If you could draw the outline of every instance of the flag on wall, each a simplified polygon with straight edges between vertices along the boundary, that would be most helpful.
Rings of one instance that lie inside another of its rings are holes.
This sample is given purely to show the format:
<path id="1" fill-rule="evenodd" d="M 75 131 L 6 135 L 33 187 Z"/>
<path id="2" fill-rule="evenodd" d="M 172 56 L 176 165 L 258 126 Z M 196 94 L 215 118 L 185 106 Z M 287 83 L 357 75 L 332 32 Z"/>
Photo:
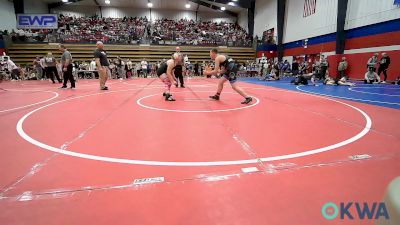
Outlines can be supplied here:
<path id="1" fill-rule="evenodd" d="M 307 17 L 313 14 L 315 14 L 316 8 L 316 0 L 305 0 L 303 13 L 303 17 Z"/>
<path id="2" fill-rule="evenodd" d="M 394 0 L 394 5 L 400 6 L 400 0 Z"/>

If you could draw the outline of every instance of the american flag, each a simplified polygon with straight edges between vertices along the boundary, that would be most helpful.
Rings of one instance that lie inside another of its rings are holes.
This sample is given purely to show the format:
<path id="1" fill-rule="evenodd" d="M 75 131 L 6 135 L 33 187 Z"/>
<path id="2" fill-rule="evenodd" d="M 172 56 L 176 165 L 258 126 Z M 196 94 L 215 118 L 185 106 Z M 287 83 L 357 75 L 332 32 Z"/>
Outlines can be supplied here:
<path id="1" fill-rule="evenodd" d="M 307 17 L 315 13 L 316 9 L 316 0 L 305 0 L 304 6 L 303 17 Z"/>

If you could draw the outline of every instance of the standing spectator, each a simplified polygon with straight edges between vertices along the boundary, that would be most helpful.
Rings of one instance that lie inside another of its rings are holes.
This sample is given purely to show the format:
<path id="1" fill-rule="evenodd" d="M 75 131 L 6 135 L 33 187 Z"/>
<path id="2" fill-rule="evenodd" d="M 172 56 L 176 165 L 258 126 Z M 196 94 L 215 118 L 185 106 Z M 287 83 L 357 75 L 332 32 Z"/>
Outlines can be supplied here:
<path id="1" fill-rule="evenodd" d="M 64 45 L 60 45 L 59 48 L 59 49 L 62 53 L 61 60 L 62 69 L 63 73 L 63 86 L 60 88 L 67 88 L 67 83 L 69 80 L 71 84 L 71 88 L 74 89 L 75 87 L 75 82 L 72 71 L 72 57 L 70 53 L 66 48 Z"/>
<path id="2" fill-rule="evenodd" d="M 50 78 L 53 83 L 55 83 L 54 79 L 54 75 L 55 76 L 59 83 L 63 83 L 62 82 L 58 74 L 58 72 L 56 66 L 56 60 L 50 51 L 47 55 L 45 58 L 46 70 L 47 77 Z"/>
<path id="3" fill-rule="evenodd" d="M 386 53 L 382 53 L 382 57 L 379 63 L 378 75 L 379 77 L 382 71 L 384 75 L 384 81 L 383 79 L 382 83 L 386 83 L 387 75 L 387 70 L 390 64 L 390 58 Z"/>
<path id="4" fill-rule="evenodd" d="M 275 71 L 275 75 L 278 79 L 281 75 L 282 67 L 282 64 L 283 66 L 282 62 L 277 61 L 272 67 L 271 72 L 272 70 Z"/>
<path id="5" fill-rule="evenodd" d="M 294 76 L 298 75 L 299 71 L 299 62 L 298 64 L 297 60 L 294 60 L 292 64 L 292 73 Z"/>
<path id="6" fill-rule="evenodd" d="M 139 78 L 140 75 L 141 65 L 139 62 L 135 64 L 135 72 L 137 77 Z"/>
<path id="7" fill-rule="evenodd" d="M 336 78 L 337 81 L 341 79 L 343 77 L 347 77 L 345 73 L 346 70 L 348 66 L 348 61 L 347 63 L 346 57 L 342 57 L 342 60 L 339 62 L 338 69 L 339 74 Z"/>
<path id="8" fill-rule="evenodd" d="M 89 70 L 93 71 L 96 70 L 96 63 L 95 58 L 93 58 L 89 65 Z"/>
<path id="9" fill-rule="evenodd" d="M 36 57 L 36 58 L 33 62 L 34 69 L 36 70 L 36 76 L 39 81 L 42 77 L 43 70 L 41 66 L 40 57 Z"/>
<path id="10" fill-rule="evenodd" d="M 43 79 L 48 77 L 46 77 L 47 75 L 46 76 L 45 65 L 45 60 L 43 56 L 41 59 L 40 57 L 40 65 L 42 69 L 42 71 L 40 79 L 44 80 Z"/>
<path id="11" fill-rule="evenodd" d="M 180 85 L 182 88 L 186 87 L 184 85 L 183 73 L 184 73 L 183 69 L 185 64 L 185 60 L 189 61 L 188 60 L 187 56 L 183 56 L 180 51 L 180 47 L 176 47 L 176 53 L 179 54 L 179 55 L 181 59 L 174 68 L 174 74 L 177 79 L 175 86 L 178 87 L 179 85 L 178 83 L 180 83 Z M 179 79 L 179 82 L 178 81 Z"/>
<path id="12" fill-rule="evenodd" d="M 315 60 L 312 66 L 312 71 L 314 75 L 315 73 L 315 77 L 319 79 L 319 80 L 325 80 L 323 79 L 322 79 L 321 74 L 322 74 L 321 71 L 321 64 L 318 58 L 316 59 Z"/>
<path id="13" fill-rule="evenodd" d="M 133 75 L 132 71 L 134 68 L 133 69 L 133 64 L 131 60 L 129 58 L 126 64 L 126 74 L 127 78 L 133 77 Z"/>
<path id="14" fill-rule="evenodd" d="M 143 59 L 141 62 L 141 67 L 144 79 L 145 78 L 147 78 L 147 67 L 148 63 L 147 63 L 146 59 Z"/>
<path id="15" fill-rule="evenodd" d="M 151 75 L 152 69 L 152 64 L 150 63 L 148 63 L 147 68 L 147 74 L 150 75 L 151 78 L 152 73 Z"/>
<path id="16" fill-rule="evenodd" d="M 323 55 L 321 55 L 321 64 L 320 62 L 321 70 L 321 76 L 320 76 L 324 81 L 326 77 L 326 73 L 329 66 L 329 64 L 326 57 Z"/>
<path id="17" fill-rule="evenodd" d="M 376 53 L 368 60 L 367 65 L 368 71 L 371 68 L 374 73 L 376 71 L 376 67 L 378 63 L 378 55 L 380 54 Z"/>
<path id="18" fill-rule="evenodd" d="M 107 71 L 109 66 L 110 66 L 109 62 L 107 58 L 107 54 L 105 50 L 104 49 L 104 45 L 102 42 L 98 41 L 96 44 L 97 48 L 94 52 L 94 56 L 96 61 L 97 68 L 99 73 L 100 86 L 100 90 L 108 90 L 108 88 L 109 87 L 105 86 L 108 76 L 108 72 Z"/>
<path id="19" fill-rule="evenodd" d="M 199 64 L 196 60 L 194 67 L 194 74 L 195 76 L 199 76 Z"/>
<path id="20" fill-rule="evenodd" d="M 92 71 L 92 72 L 94 75 L 93 79 L 94 78 L 99 77 L 97 70 L 95 58 L 93 58 L 89 65 L 89 70 Z"/>
<path id="21" fill-rule="evenodd" d="M 124 68 L 124 63 L 120 56 L 118 56 L 116 62 L 117 69 L 118 75 L 120 79 L 124 79 L 125 77 L 124 70 L 123 72 Z"/>

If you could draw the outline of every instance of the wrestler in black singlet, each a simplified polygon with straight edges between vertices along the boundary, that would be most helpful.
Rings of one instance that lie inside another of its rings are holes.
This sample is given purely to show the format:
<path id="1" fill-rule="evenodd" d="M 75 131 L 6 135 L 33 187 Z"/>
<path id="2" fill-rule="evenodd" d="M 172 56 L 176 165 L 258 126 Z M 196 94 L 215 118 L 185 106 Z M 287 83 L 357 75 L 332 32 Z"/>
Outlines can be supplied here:
<path id="1" fill-rule="evenodd" d="M 226 55 L 224 55 L 226 59 L 225 60 L 225 61 L 220 64 L 220 67 L 224 67 L 226 70 L 226 71 L 223 75 L 230 83 L 234 83 L 238 80 L 237 79 L 236 75 L 238 71 L 238 68 L 236 64 L 233 59 Z"/>

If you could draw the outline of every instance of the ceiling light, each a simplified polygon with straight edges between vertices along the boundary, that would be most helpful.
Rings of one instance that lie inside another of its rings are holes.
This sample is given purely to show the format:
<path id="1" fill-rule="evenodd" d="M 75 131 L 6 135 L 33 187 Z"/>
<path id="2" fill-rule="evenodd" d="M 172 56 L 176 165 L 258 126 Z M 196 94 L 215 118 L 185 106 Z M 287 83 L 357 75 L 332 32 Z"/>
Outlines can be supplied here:
<path id="1" fill-rule="evenodd" d="M 149 2 L 148 1 L 147 6 L 151 8 L 152 6 L 153 8 L 153 3 Z"/>
<path id="2" fill-rule="evenodd" d="M 237 2 L 237 0 L 232 0 L 233 2 Z"/>
<path id="3" fill-rule="evenodd" d="M 221 9 L 223 12 L 226 8 L 225 7 L 221 7 Z"/>
<path id="4" fill-rule="evenodd" d="M 67 2 L 69 1 L 67 0 L 62 0 L 62 2 L 66 3 Z"/>
<path id="5" fill-rule="evenodd" d="M 233 2 L 229 2 L 228 5 L 233 6 L 235 6 L 235 3 Z"/>
<path id="6" fill-rule="evenodd" d="M 188 2 L 186 5 L 185 3 L 185 8 L 187 8 L 187 9 L 191 7 L 191 6 Z"/>
<path id="7" fill-rule="evenodd" d="M 110 0 L 105 0 L 106 5 L 107 4 L 110 4 L 111 3 Z"/>

